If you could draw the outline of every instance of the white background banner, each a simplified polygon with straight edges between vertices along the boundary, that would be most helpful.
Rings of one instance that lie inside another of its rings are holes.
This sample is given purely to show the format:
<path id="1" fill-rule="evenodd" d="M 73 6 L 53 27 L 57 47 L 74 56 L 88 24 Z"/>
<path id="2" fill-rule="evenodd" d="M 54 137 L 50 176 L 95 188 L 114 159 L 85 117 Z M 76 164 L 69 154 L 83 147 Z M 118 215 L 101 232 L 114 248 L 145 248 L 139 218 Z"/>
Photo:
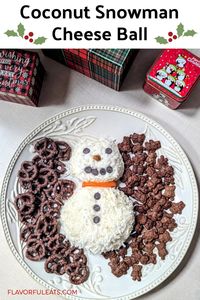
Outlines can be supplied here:
<path id="1" fill-rule="evenodd" d="M 32 1 L 18 0 L 12 0 L 1 3 L 0 18 L 1 22 L 0 31 L 0 47 L 3 48 L 166 48 L 200 48 L 200 20 L 199 15 L 198 2 L 194 0 L 187 2 L 170 0 L 166 1 L 151 0 L 151 1 L 144 0 L 136 1 L 93 0 L 53 1 L 36 0 Z"/>

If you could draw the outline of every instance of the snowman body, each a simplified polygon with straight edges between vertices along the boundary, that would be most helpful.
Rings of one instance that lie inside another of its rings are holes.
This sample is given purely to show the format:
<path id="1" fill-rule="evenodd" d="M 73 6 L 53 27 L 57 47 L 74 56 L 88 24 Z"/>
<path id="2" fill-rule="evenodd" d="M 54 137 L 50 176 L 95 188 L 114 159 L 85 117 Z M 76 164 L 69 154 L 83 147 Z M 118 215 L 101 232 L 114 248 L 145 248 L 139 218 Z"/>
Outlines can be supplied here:
<path id="1" fill-rule="evenodd" d="M 133 221 L 133 210 L 131 201 L 126 197 L 124 193 L 114 188 L 100 188 L 86 187 L 81 189 L 67 202 L 62 214 L 62 218 L 68 221 L 64 223 L 64 228 L 67 238 L 70 240 L 71 244 L 77 247 L 86 249 L 96 254 L 109 251 L 114 249 L 118 249 L 129 236 L 132 229 Z M 70 217 L 71 221 L 69 221 Z"/>
<path id="2" fill-rule="evenodd" d="M 131 231 L 133 230 L 134 220 L 133 203 L 124 193 L 117 188 L 117 180 L 122 176 L 124 169 L 123 161 L 116 144 L 113 142 L 103 139 L 96 141 L 91 141 L 87 139 L 83 139 L 74 150 L 71 162 L 72 172 L 80 181 L 80 186 L 69 200 L 65 202 L 61 212 L 61 223 L 66 236 L 72 245 L 89 250 L 94 254 L 100 254 L 107 251 L 119 249 L 130 235 Z"/>

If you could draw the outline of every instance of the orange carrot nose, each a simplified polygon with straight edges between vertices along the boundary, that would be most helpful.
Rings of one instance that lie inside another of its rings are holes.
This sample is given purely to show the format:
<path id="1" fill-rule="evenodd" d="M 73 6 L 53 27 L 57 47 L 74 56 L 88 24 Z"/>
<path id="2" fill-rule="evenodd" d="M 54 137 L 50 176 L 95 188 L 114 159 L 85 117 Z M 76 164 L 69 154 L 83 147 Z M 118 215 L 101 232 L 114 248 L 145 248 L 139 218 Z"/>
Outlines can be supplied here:
<path id="1" fill-rule="evenodd" d="M 101 160 L 101 156 L 99 155 L 93 155 L 93 159 L 97 161 L 100 161 Z"/>

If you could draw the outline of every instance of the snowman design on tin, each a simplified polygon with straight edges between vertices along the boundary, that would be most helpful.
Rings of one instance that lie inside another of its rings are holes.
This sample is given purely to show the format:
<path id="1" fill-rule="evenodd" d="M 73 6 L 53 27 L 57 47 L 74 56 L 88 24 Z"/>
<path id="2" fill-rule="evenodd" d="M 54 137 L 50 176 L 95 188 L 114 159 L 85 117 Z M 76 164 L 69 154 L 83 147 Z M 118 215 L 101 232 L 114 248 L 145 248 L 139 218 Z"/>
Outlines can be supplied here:
<path id="1" fill-rule="evenodd" d="M 183 68 L 185 66 L 186 62 L 185 58 L 179 54 L 178 58 L 176 60 L 177 65 L 179 68 Z"/>
<path id="2" fill-rule="evenodd" d="M 170 75 L 169 74 L 165 81 L 165 85 L 169 86 L 169 87 L 174 83 L 175 83 L 176 80 L 174 76 Z"/>
<path id="3" fill-rule="evenodd" d="M 177 69 L 175 65 L 171 64 L 169 64 L 166 68 L 166 72 L 169 74 L 173 74 L 171 73 L 176 72 L 176 68 Z"/>
<path id="4" fill-rule="evenodd" d="M 75 146 L 72 153 L 71 164 L 71 173 L 79 180 L 81 185 L 74 194 L 64 205 L 61 212 L 61 224 L 66 236 L 72 245 L 81 248 L 88 250 L 94 254 L 100 254 L 107 251 L 119 249 L 130 235 L 133 229 L 134 222 L 133 201 L 127 197 L 124 193 L 117 188 L 117 180 L 123 175 L 124 169 L 124 165 L 122 157 L 115 142 L 107 139 L 92 140 L 88 138 L 82 138 L 80 143 Z"/>
<path id="5" fill-rule="evenodd" d="M 168 75 L 165 69 L 164 68 L 159 70 L 156 72 L 156 78 L 161 81 L 166 78 L 167 78 Z"/>
<path id="6" fill-rule="evenodd" d="M 180 69 L 178 69 L 177 72 L 177 79 L 183 81 L 185 79 L 186 75 L 184 71 Z"/>
<path id="7" fill-rule="evenodd" d="M 176 92 L 181 92 L 182 90 L 185 86 L 185 82 L 181 80 L 176 80 L 175 86 L 174 89 Z"/>

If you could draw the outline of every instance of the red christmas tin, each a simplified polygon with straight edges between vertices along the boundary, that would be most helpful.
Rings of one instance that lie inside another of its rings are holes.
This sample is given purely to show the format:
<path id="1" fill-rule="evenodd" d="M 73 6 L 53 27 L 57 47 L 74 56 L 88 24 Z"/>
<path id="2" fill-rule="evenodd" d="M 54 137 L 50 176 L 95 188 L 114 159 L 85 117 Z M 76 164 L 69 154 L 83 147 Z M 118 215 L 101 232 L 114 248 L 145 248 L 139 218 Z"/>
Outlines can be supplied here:
<path id="1" fill-rule="evenodd" d="M 166 50 L 163 50 L 160 56 L 156 60 L 151 68 L 147 74 L 146 79 L 144 86 L 144 91 L 151 95 L 157 100 L 161 102 L 167 106 L 173 109 L 178 108 L 180 104 L 187 100 L 192 90 L 198 81 L 200 74 L 200 58 L 196 56 L 192 53 L 184 49 L 170 49 Z"/>
<path id="2" fill-rule="evenodd" d="M 39 57 L 37 53 L 27 51 L 19 50 L 5 50 L 1 49 L 0 52 L 0 100 L 4 100 L 33 106 L 37 106 L 41 88 L 43 79 L 44 71 L 43 67 L 40 62 Z"/>

